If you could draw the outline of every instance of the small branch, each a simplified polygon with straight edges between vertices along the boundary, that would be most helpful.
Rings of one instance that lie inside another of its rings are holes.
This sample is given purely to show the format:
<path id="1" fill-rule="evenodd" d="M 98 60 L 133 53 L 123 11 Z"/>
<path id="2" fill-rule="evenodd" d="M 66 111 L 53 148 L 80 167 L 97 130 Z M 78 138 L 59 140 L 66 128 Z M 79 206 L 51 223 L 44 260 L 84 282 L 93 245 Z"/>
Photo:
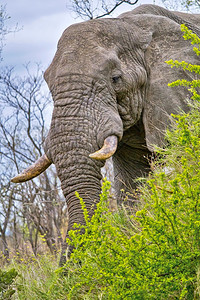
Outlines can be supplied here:
<path id="1" fill-rule="evenodd" d="M 139 1 L 137 0 L 135 2 L 129 1 L 124 0 L 123 2 L 123 0 L 120 2 L 115 4 L 115 6 L 110 10 L 104 14 L 98 16 L 94 19 L 98 19 L 111 14 L 111 12 L 112 14 L 114 10 L 121 5 L 121 4 L 126 3 L 130 5 L 134 5 Z"/>
<path id="2" fill-rule="evenodd" d="M 98 19 L 106 16 L 111 14 L 120 6 L 124 3 L 131 5 L 135 5 L 138 1 L 138 0 L 133 1 L 127 0 L 120 0 L 122 1 L 116 0 L 112 2 L 114 2 L 111 9 L 111 3 L 110 5 L 106 5 L 106 1 L 102 0 L 97 2 L 96 7 L 93 7 L 94 3 L 93 1 L 87 0 L 71 0 L 72 4 L 72 6 L 71 10 L 75 12 L 77 15 L 83 19 Z M 105 12 L 101 14 L 102 11 Z"/>

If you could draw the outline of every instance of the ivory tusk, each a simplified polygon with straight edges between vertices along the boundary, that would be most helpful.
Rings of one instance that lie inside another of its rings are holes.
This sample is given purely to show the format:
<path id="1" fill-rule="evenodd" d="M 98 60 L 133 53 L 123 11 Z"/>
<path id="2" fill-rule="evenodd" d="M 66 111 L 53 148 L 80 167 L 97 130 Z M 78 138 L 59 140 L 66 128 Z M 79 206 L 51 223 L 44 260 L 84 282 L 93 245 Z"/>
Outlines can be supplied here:
<path id="1" fill-rule="evenodd" d="M 113 135 L 110 135 L 112 136 L 108 136 L 104 141 L 104 144 L 102 148 L 99 150 L 89 155 L 89 157 L 98 160 L 105 160 L 111 157 L 115 152 L 117 148 L 118 143 L 118 139 L 117 136 Z"/>
<path id="2" fill-rule="evenodd" d="M 18 183 L 24 182 L 34 178 L 35 177 L 39 175 L 47 169 L 52 163 L 45 154 L 37 160 L 34 164 L 30 166 L 21 173 L 11 179 L 11 182 Z"/>

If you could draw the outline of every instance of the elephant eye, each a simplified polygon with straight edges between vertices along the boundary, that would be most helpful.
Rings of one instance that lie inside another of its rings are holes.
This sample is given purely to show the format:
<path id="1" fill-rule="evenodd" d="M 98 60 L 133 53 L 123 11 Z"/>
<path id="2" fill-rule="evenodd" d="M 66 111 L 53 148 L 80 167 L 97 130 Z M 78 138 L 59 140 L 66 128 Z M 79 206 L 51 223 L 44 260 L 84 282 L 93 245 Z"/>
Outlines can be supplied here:
<path id="1" fill-rule="evenodd" d="M 112 81 L 114 84 L 118 83 L 121 78 L 121 75 L 117 75 L 119 76 L 114 76 L 112 77 Z"/>

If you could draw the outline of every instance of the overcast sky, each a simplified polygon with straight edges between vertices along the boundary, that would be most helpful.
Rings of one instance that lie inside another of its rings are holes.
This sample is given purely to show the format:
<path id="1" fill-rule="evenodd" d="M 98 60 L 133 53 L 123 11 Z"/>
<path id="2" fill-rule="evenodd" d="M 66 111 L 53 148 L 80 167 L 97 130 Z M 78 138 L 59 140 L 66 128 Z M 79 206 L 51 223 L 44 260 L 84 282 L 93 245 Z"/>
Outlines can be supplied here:
<path id="1" fill-rule="evenodd" d="M 33 62 L 41 62 L 45 68 L 50 62 L 55 52 L 58 39 L 65 28 L 76 21 L 72 17 L 66 7 L 66 0 L 4 0 L 0 2 L 6 3 L 6 10 L 11 19 L 5 23 L 8 27 L 14 29 L 16 25 L 21 29 L 14 33 L 8 34 L 6 38 L 6 45 L 3 50 L 3 64 L 8 65 L 13 65 L 20 69 L 21 65 L 30 61 Z"/>
<path id="2" fill-rule="evenodd" d="M 3 50 L 3 65 L 8 65 L 15 66 L 16 71 L 20 73 L 22 69 L 22 65 L 31 62 L 40 62 L 45 70 L 50 63 L 56 50 L 57 43 L 64 29 L 73 23 L 83 21 L 80 19 L 75 19 L 75 15 L 69 10 L 70 0 L 1 0 L 2 5 L 6 5 L 7 14 L 11 17 L 6 23 L 7 26 L 14 29 L 17 23 L 20 30 L 16 32 L 8 34 L 6 38 L 6 45 Z M 123 5 L 115 13 L 116 16 L 125 11 L 132 10 L 135 6 Z M 142 4 L 145 3 L 153 4 L 154 3 L 158 4 L 159 1 L 147 0 L 139 0 L 137 6 Z"/>

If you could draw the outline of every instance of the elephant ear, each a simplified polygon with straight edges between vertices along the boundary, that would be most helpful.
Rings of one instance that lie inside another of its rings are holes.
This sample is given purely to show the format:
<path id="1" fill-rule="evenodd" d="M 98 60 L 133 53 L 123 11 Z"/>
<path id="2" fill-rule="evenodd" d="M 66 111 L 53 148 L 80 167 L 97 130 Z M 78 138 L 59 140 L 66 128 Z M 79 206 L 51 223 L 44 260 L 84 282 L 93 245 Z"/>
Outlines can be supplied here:
<path id="1" fill-rule="evenodd" d="M 171 60 L 185 61 L 193 64 L 199 64 L 198 60 L 189 41 L 184 40 L 179 24 L 175 21 L 163 16 L 159 16 L 148 14 L 143 15 L 137 15 L 130 17 L 145 32 L 149 30 L 152 34 L 152 38 L 145 52 L 145 58 L 148 70 L 149 79 L 146 94 L 143 115 L 143 120 L 145 131 L 147 146 L 150 151 L 154 151 L 154 145 L 161 147 L 163 147 L 165 143 L 164 137 L 166 129 L 170 125 L 171 114 L 179 113 L 181 110 L 188 111 L 187 100 L 190 96 L 190 95 L 186 87 L 169 87 L 168 83 L 172 82 L 178 79 L 182 79 L 191 80 L 193 75 L 190 73 L 179 68 L 172 68 L 166 64 L 166 61 Z"/>

